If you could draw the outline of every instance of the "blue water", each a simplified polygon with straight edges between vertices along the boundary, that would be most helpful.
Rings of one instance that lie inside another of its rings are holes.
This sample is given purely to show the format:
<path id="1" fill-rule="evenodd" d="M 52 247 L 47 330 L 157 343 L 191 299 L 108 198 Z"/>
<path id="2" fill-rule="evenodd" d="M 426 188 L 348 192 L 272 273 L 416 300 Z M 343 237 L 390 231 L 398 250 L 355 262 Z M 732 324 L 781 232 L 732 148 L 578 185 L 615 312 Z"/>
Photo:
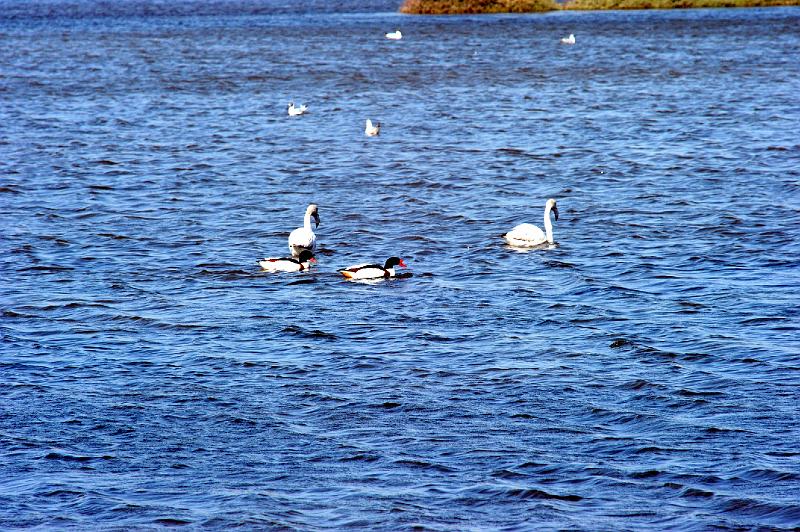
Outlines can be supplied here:
<path id="1" fill-rule="evenodd" d="M 800 527 L 800 10 L 795 8 L 433 17 L 399 16 L 395 2 L 305 2 L 295 16 L 290 2 L 100 2 L 0 0 L 0 529 L 149 529 L 182 524 L 192 528 L 504 530 L 778 529 Z M 263 274 L 255 260 L 287 253 L 286 239 L 311 201 L 319 204 L 318 263 L 310 273 Z M 558 200 L 554 247 L 523 252 L 508 248 L 499 236 L 523 220 L 541 225 L 544 202 Z M 345 282 L 336 268 L 401 256 L 413 276 L 372 284 Z M 309 104 L 309 115 L 286 117 L 287 101 Z M 382 121 L 380 137 L 364 137 L 365 118 Z M 386 41 L 383 33 L 402 29 L 403 41 Z M 577 45 L 558 44 L 570 32 Z"/>

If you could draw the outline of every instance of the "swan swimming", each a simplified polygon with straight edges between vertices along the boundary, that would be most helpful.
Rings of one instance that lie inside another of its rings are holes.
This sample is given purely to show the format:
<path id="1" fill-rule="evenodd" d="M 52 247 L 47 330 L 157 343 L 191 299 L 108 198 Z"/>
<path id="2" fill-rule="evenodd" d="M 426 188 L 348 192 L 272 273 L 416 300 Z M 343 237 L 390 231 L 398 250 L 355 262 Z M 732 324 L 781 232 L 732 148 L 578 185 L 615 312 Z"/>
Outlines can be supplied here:
<path id="1" fill-rule="evenodd" d="M 370 119 L 366 119 L 365 132 L 366 136 L 375 136 L 379 135 L 381 126 L 380 122 L 376 122 L 374 125 Z"/>
<path id="2" fill-rule="evenodd" d="M 571 34 L 567 37 L 561 38 L 561 43 L 564 44 L 574 45 L 576 42 L 574 34 Z"/>
<path id="3" fill-rule="evenodd" d="M 385 36 L 387 39 L 394 40 L 398 40 L 402 39 L 402 34 L 400 30 L 396 30 L 395 32 L 386 33 Z"/>
<path id="4" fill-rule="evenodd" d="M 385 261 L 383 266 L 376 264 L 360 264 L 338 270 L 346 278 L 355 280 L 362 279 L 378 279 L 396 277 L 395 266 L 408 267 L 400 257 L 391 257 Z"/>
<path id="5" fill-rule="evenodd" d="M 308 250 L 303 250 L 297 258 L 265 258 L 257 261 L 263 270 L 271 272 L 289 272 L 304 271 L 310 269 L 310 264 L 316 262 L 312 251 Z"/>
<path id="6" fill-rule="evenodd" d="M 298 116 L 306 113 L 308 108 L 306 104 L 302 104 L 298 107 L 294 106 L 294 102 L 289 102 L 287 108 L 287 112 L 289 116 Z"/>
<path id="7" fill-rule="evenodd" d="M 291 232 L 288 238 L 288 247 L 293 257 L 297 257 L 305 250 L 314 251 L 316 243 L 316 236 L 311 227 L 311 219 L 313 218 L 317 228 L 320 223 L 318 212 L 318 208 L 316 204 L 311 204 L 307 207 L 304 219 L 304 226 L 296 229 Z"/>
<path id="8" fill-rule="evenodd" d="M 546 234 L 537 226 L 527 223 L 519 224 L 502 237 L 512 246 L 525 247 L 531 247 L 540 245 L 545 243 L 554 244 L 553 231 L 550 216 L 552 210 L 555 220 L 558 221 L 558 210 L 556 200 L 551 198 L 547 200 L 544 210 L 544 225 Z"/>

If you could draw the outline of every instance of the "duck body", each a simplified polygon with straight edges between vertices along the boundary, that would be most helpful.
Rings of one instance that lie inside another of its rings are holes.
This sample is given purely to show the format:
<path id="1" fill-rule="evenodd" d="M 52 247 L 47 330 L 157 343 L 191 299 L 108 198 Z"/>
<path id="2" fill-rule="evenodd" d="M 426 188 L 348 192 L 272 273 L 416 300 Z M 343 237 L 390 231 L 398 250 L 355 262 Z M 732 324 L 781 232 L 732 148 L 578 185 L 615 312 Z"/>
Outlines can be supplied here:
<path id="1" fill-rule="evenodd" d="M 567 37 L 561 38 L 561 43 L 564 44 L 573 45 L 577 42 L 576 41 L 574 34 L 571 34 Z"/>
<path id="2" fill-rule="evenodd" d="M 318 212 L 318 208 L 316 204 L 311 204 L 307 207 L 304 219 L 304 226 L 297 228 L 291 232 L 288 238 L 288 247 L 293 257 L 297 257 L 305 250 L 314 252 L 316 244 L 316 236 L 311 226 L 312 217 L 317 228 L 320 222 Z"/>
<path id="3" fill-rule="evenodd" d="M 398 40 L 402 39 L 402 34 L 400 30 L 396 30 L 396 31 L 384 34 L 386 38 L 392 40 Z"/>
<path id="4" fill-rule="evenodd" d="M 375 136 L 379 135 L 381 126 L 380 122 L 373 123 L 370 119 L 366 119 L 365 126 L 365 134 L 368 136 Z"/>
<path id="5" fill-rule="evenodd" d="M 287 112 L 289 116 L 298 116 L 303 114 L 307 112 L 308 107 L 306 105 L 302 104 L 298 107 L 294 105 L 294 102 L 290 102 L 287 107 Z"/>
<path id="6" fill-rule="evenodd" d="M 547 243 L 554 244 L 553 235 L 552 224 L 550 220 L 550 213 L 552 212 L 556 221 L 558 220 L 558 209 L 555 199 L 548 199 L 545 206 L 544 213 L 544 220 L 545 232 L 535 225 L 528 223 L 523 223 L 516 226 L 510 231 L 502 236 L 510 245 L 520 247 L 532 247 L 541 245 Z"/>
<path id="7" fill-rule="evenodd" d="M 406 267 L 406 265 L 402 259 L 398 257 L 391 257 L 385 261 L 383 266 L 376 264 L 368 264 L 370 263 L 356 265 L 338 270 L 345 277 L 349 279 L 378 279 L 396 277 L 395 266 Z"/>
<path id="8" fill-rule="evenodd" d="M 304 271 L 310 269 L 311 263 L 316 261 L 311 251 L 305 250 L 296 258 L 291 257 L 277 258 L 265 258 L 257 261 L 263 270 L 271 272 L 291 272 Z"/>

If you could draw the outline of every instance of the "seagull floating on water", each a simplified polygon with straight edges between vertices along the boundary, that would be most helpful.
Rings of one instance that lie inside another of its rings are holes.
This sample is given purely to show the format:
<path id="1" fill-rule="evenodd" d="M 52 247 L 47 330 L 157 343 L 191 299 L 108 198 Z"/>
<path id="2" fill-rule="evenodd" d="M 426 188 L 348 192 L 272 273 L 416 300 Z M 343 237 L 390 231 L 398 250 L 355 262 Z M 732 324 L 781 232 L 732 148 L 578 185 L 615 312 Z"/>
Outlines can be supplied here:
<path id="1" fill-rule="evenodd" d="M 346 278 L 355 280 L 362 279 L 378 279 L 396 277 L 395 266 L 407 267 L 403 260 L 398 257 L 391 257 L 385 261 L 383 266 L 376 264 L 360 264 L 338 270 Z"/>
<path id="2" fill-rule="evenodd" d="M 289 272 L 304 271 L 310 269 L 310 264 L 316 262 L 312 251 L 308 250 L 303 250 L 297 258 L 290 257 L 280 258 L 265 258 L 257 261 L 263 270 L 271 272 Z"/>
<path id="3" fill-rule="evenodd" d="M 291 232 L 288 238 L 288 246 L 292 256 L 297 257 L 305 250 L 314 251 L 316 243 L 316 236 L 311 226 L 311 219 L 314 218 L 316 228 L 320 223 L 318 212 L 318 208 L 316 204 L 311 204 L 307 207 L 304 219 L 304 226 L 296 229 Z"/>
<path id="4" fill-rule="evenodd" d="M 289 116 L 298 116 L 304 114 L 308 109 L 306 105 L 302 104 L 298 107 L 294 106 L 294 102 L 290 102 L 288 105 L 287 110 Z"/>
<path id="5" fill-rule="evenodd" d="M 552 210 L 555 220 L 558 221 L 558 210 L 556 200 L 551 198 L 547 200 L 544 210 L 544 225 L 546 233 L 536 226 L 529 223 L 519 224 L 503 236 L 510 245 L 520 247 L 531 247 L 538 246 L 545 243 L 554 244 L 553 231 L 550 216 Z"/>
<path id="6" fill-rule="evenodd" d="M 376 122 L 374 125 L 370 119 L 366 119 L 365 128 L 365 134 L 368 136 L 375 136 L 379 135 L 381 126 L 380 122 Z"/>
<path id="7" fill-rule="evenodd" d="M 392 40 L 398 40 L 402 39 L 402 34 L 400 30 L 396 30 L 396 31 L 384 34 L 386 38 Z"/>
<path id="8" fill-rule="evenodd" d="M 568 37 L 564 37 L 559 41 L 563 44 L 575 45 L 576 41 L 574 34 L 570 34 Z"/>

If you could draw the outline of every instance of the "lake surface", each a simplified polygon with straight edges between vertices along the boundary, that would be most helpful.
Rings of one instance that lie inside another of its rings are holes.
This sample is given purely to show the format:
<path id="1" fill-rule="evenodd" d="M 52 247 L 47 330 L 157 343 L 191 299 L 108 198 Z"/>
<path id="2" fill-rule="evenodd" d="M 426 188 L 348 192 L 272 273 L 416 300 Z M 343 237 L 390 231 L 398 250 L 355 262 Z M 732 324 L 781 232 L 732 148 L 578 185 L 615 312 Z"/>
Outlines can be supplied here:
<path id="1" fill-rule="evenodd" d="M 0 0 L 0 376 L 0 528 L 137 529 L 186 524 L 191 528 L 505 530 L 557 529 L 616 530 L 797 527 L 800 522 L 800 12 L 798 8 L 432 17 L 399 16 L 394 2 L 307 2 L 297 15 L 289 2 L 148 3 L 26 2 Z M 311 202 L 319 204 L 318 263 L 310 273 L 261 273 L 256 259 L 287 254 L 287 237 Z M 558 200 L 554 247 L 524 252 L 507 247 L 499 236 L 523 220 L 542 226 L 545 200 Z M 370 284 L 347 282 L 336 269 L 393 255 L 404 258 L 412 277 Z M 289 100 L 310 105 L 307 116 L 287 117 Z M 382 122 L 380 137 L 364 136 L 365 118 Z M 404 33 L 401 42 L 383 39 L 396 28 Z M 574 47 L 558 43 L 569 32 L 577 37 Z"/>

